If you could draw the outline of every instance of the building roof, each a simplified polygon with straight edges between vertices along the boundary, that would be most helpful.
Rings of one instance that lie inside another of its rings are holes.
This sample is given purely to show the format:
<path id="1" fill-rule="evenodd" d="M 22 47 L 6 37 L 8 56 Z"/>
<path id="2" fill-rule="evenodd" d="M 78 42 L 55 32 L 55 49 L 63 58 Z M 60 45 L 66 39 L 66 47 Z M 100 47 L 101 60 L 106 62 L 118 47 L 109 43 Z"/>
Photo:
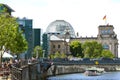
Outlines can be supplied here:
<path id="1" fill-rule="evenodd" d="M 64 40 L 54 35 L 51 35 L 50 38 L 51 41 L 62 41 Z"/>
<path id="2" fill-rule="evenodd" d="M 113 25 L 108 25 L 110 24 L 106 25 L 99 25 L 99 27 L 113 27 Z"/>
<path id="3" fill-rule="evenodd" d="M 12 12 L 15 12 L 13 9 L 6 4 L 1 4 L 3 5 Z"/>
<path id="4" fill-rule="evenodd" d="M 71 37 L 75 37 L 75 33 L 73 28 L 70 23 L 69 23 L 64 20 L 56 20 L 52 22 L 48 25 L 48 26 L 46 30 L 46 33 L 60 33 L 61 36 L 65 35 L 66 32 L 69 32 Z"/>
<path id="5" fill-rule="evenodd" d="M 89 37 L 85 36 L 87 37 L 83 37 L 71 38 L 72 39 L 97 39 L 97 37 Z"/>

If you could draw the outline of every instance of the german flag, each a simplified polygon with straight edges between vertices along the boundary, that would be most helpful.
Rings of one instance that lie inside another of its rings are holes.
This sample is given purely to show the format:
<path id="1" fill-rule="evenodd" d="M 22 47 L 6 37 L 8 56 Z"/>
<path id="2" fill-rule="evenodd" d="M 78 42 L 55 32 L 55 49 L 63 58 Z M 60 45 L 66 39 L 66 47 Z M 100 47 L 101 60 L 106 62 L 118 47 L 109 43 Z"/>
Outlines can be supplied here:
<path id="1" fill-rule="evenodd" d="M 106 20 L 106 14 L 103 18 L 103 20 Z"/>

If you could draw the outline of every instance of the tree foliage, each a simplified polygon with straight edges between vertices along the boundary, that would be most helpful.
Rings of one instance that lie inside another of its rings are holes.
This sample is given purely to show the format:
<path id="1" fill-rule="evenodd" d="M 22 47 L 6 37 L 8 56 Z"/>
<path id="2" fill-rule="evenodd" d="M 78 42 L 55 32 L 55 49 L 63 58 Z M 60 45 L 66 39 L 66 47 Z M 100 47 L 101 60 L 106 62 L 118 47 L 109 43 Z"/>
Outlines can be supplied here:
<path id="1" fill-rule="evenodd" d="M 59 58 L 66 58 L 68 56 L 64 53 L 62 53 L 56 52 L 55 54 L 51 54 L 49 55 L 50 59 Z"/>
<path id="2" fill-rule="evenodd" d="M 11 43 L 11 45 L 9 49 L 13 52 L 11 53 L 14 53 L 18 55 L 21 53 L 22 53 L 28 49 L 28 45 L 27 47 L 28 44 L 26 40 L 22 34 L 22 32 L 20 30 L 17 34 L 16 32 L 16 37 L 13 43 Z"/>
<path id="3" fill-rule="evenodd" d="M 0 63 L 1 65 L 1 61 L 3 53 L 2 54 L 3 51 L 8 51 L 9 50 L 13 53 L 18 55 L 19 54 L 25 52 L 28 48 L 27 42 L 25 38 L 23 37 L 22 32 L 20 32 L 18 28 L 20 28 L 17 26 L 19 26 L 17 21 L 16 18 L 13 17 L 8 14 L 0 14 L 0 50 L 2 51 L 0 54 L 1 54 L 0 59 Z M 4 46 L 4 50 L 3 49 Z"/>
<path id="4" fill-rule="evenodd" d="M 112 58 L 116 56 L 114 55 L 113 55 L 111 51 L 107 50 L 103 50 L 101 56 L 102 57 L 108 58 Z"/>
<path id="5" fill-rule="evenodd" d="M 82 58 L 84 56 L 82 52 L 82 48 L 81 45 L 82 45 L 79 41 L 75 40 L 76 41 L 72 41 L 70 44 L 70 49 L 71 55 L 73 55 L 75 57 L 81 56 Z"/>
<path id="6" fill-rule="evenodd" d="M 102 44 L 99 43 L 95 41 L 90 41 L 92 42 L 86 42 L 82 45 L 84 56 L 85 57 L 92 58 L 96 58 L 100 57 L 101 53 L 103 49 Z"/>
<path id="7" fill-rule="evenodd" d="M 41 46 L 36 46 L 34 49 L 33 57 L 36 58 L 34 57 L 38 58 L 43 57 L 43 50 Z"/>
<path id="8" fill-rule="evenodd" d="M 61 53 L 61 58 L 66 58 L 67 56 L 65 53 Z"/>
<path id="9" fill-rule="evenodd" d="M 0 18 L 0 44 L 1 48 L 3 46 L 5 46 L 6 50 L 8 47 L 8 50 L 11 46 L 11 43 L 15 40 L 17 32 L 18 24 L 16 21 L 16 19 L 8 15 L 9 16 L 3 15 L 1 13 Z"/>
<path id="10" fill-rule="evenodd" d="M 1 47 L 4 46 L 6 50 L 10 50 L 12 53 L 19 54 L 25 52 L 28 48 L 28 46 L 26 45 L 28 45 L 26 40 L 22 34 L 21 30 L 20 32 L 18 25 L 19 26 L 17 21 L 16 18 L 12 17 L 9 15 L 2 15 L 1 13 L 0 18 L 0 45 Z"/>
<path id="11" fill-rule="evenodd" d="M 62 55 L 58 52 L 56 52 L 54 56 L 54 58 L 60 58 L 61 56 Z"/>

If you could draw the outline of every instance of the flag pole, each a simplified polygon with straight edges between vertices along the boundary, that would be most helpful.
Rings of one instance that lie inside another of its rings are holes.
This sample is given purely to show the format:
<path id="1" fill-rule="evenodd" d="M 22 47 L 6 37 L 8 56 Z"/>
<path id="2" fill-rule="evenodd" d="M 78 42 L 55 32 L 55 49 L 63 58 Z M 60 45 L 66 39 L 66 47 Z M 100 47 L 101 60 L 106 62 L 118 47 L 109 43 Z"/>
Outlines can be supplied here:
<path id="1" fill-rule="evenodd" d="M 105 25 L 107 25 L 107 17 L 105 20 Z"/>

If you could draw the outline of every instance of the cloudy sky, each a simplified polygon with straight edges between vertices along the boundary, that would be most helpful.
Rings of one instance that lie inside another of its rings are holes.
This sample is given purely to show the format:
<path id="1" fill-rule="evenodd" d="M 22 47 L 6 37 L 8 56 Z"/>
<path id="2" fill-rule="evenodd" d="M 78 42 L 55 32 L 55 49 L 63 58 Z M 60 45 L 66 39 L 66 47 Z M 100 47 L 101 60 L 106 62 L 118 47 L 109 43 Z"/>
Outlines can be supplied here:
<path id="1" fill-rule="evenodd" d="M 98 31 L 98 27 L 99 25 L 103 25 L 105 24 L 105 20 L 104 22 L 103 18 L 106 14 L 107 22 L 107 23 L 114 26 L 115 27 L 114 30 L 115 32 L 118 36 L 118 40 L 120 40 L 120 4 L 120 0 L 0 0 L 0 3 L 4 3 L 8 5 L 13 9 L 16 11 L 13 13 L 12 14 L 13 16 L 22 18 L 25 17 L 30 18 L 28 19 L 33 19 L 33 27 L 35 28 L 39 28 L 43 29 L 43 33 L 45 31 L 48 25 L 52 22 L 56 20 L 64 20 L 70 23 L 73 27 L 75 31 L 75 33 L 79 32 L 79 35 L 84 37 L 86 36 L 90 36 L 88 37 L 95 36 L 96 38 Z"/>

